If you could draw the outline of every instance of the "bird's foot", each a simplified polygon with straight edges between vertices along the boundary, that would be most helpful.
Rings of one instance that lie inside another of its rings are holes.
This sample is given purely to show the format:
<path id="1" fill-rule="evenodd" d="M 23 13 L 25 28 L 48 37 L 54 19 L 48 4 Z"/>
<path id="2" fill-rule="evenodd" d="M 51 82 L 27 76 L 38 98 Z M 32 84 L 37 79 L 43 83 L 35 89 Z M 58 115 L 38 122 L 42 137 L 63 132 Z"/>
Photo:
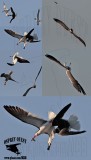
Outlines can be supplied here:
<path id="1" fill-rule="evenodd" d="M 48 146 L 47 150 L 50 150 L 50 146 Z"/>
<path id="2" fill-rule="evenodd" d="M 35 140 L 34 136 L 31 140 L 31 141 L 35 141 Z"/>

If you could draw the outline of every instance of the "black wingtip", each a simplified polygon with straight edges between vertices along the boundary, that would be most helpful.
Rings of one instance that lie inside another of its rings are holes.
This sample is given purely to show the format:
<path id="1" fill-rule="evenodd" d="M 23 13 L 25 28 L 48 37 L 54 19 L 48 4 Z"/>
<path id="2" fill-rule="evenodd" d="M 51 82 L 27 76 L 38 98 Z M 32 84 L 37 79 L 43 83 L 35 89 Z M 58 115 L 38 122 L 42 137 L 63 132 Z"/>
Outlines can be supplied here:
<path id="1" fill-rule="evenodd" d="M 53 18 L 53 20 L 57 22 L 58 20 L 59 19 Z"/>

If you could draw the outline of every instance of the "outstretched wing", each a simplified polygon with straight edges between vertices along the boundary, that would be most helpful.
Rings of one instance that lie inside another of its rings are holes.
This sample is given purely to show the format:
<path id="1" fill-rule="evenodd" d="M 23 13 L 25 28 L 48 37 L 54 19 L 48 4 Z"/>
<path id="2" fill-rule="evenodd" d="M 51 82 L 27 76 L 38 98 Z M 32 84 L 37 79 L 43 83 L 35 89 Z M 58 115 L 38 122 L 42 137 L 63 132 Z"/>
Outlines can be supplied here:
<path id="1" fill-rule="evenodd" d="M 72 135 L 81 134 L 87 132 L 85 130 L 81 131 L 70 131 L 65 128 L 63 129 L 58 133 L 63 136 Z"/>
<path id="2" fill-rule="evenodd" d="M 23 36 L 11 30 L 7 29 L 4 30 L 4 31 L 13 37 L 20 39 L 23 37 Z"/>
<path id="3" fill-rule="evenodd" d="M 55 21 L 61 25 L 62 27 L 68 31 L 69 31 L 69 27 L 62 21 L 58 19 L 54 18 L 53 17 L 54 21 Z"/>
<path id="4" fill-rule="evenodd" d="M 70 103 L 64 107 L 56 116 L 53 121 L 52 124 L 54 126 L 58 123 L 59 119 L 61 119 L 70 107 L 71 105 L 71 103 Z"/>
<path id="5" fill-rule="evenodd" d="M 32 29 L 27 33 L 26 38 L 29 38 L 31 34 L 34 30 L 34 28 Z"/>
<path id="6" fill-rule="evenodd" d="M 31 63 L 26 59 L 24 58 L 19 56 L 15 56 L 16 59 L 18 59 L 18 62 L 21 63 Z"/>
<path id="7" fill-rule="evenodd" d="M 10 8 L 12 13 L 15 14 L 15 13 L 12 7 Z"/>
<path id="8" fill-rule="evenodd" d="M 78 40 L 79 38 L 79 42 L 80 40 L 86 48 L 86 43 L 85 42 L 82 38 L 78 36 L 74 33 L 73 34 Z"/>
<path id="9" fill-rule="evenodd" d="M 86 94 L 83 88 L 82 87 L 74 77 L 69 69 L 68 71 L 67 69 L 66 73 L 69 79 L 72 84 L 78 91 L 78 92 L 82 92 L 85 96 Z"/>
<path id="10" fill-rule="evenodd" d="M 37 18 L 38 21 L 39 19 L 39 17 L 40 9 L 38 9 Z"/>
<path id="11" fill-rule="evenodd" d="M 7 63 L 8 65 L 13 66 L 15 65 L 12 63 Z"/>
<path id="12" fill-rule="evenodd" d="M 86 93 L 82 87 L 78 82 L 79 81 L 75 81 L 74 83 L 73 81 L 73 85 L 78 91 L 78 92 L 82 93 L 81 92 L 85 95 L 86 95 Z"/>
<path id="13" fill-rule="evenodd" d="M 38 128 L 40 128 L 41 125 L 47 122 L 47 121 L 43 119 L 38 117 L 30 112 L 28 112 L 25 110 L 16 106 L 17 107 L 13 106 L 10 106 L 4 105 L 5 110 L 15 117 L 24 122 L 37 127 Z"/>
<path id="14" fill-rule="evenodd" d="M 42 69 L 42 65 L 35 79 L 35 83 Z"/>
<path id="15" fill-rule="evenodd" d="M 46 54 L 45 56 L 51 60 L 57 63 L 66 69 L 66 66 L 65 66 L 59 61 L 54 57 L 52 55 Z"/>
<path id="16" fill-rule="evenodd" d="M 24 96 L 26 96 L 28 93 L 32 88 L 36 88 L 36 87 L 35 83 L 34 85 L 28 88 L 23 95 Z"/>

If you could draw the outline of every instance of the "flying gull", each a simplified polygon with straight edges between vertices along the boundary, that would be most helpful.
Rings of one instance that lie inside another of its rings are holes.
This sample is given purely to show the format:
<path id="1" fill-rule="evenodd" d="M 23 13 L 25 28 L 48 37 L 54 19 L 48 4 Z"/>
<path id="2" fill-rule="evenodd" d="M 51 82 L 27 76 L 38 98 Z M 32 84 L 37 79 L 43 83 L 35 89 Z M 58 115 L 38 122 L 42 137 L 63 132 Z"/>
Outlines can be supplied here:
<path id="1" fill-rule="evenodd" d="M 20 54 L 17 52 L 12 56 L 9 56 L 13 58 L 13 63 L 7 63 L 8 65 L 13 66 L 18 62 L 21 63 L 31 63 L 29 61 L 24 58 L 18 55 Z"/>
<path id="2" fill-rule="evenodd" d="M 31 34 L 34 30 L 34 28 L 32 29 L 27 33 L 28 32 L 24 32 L 24 35 L 21 35 L 11 30 L 7 29 L 4 30 L 4 31 L 13 37 L 18 38 L 19 39 L 19 43 L 18 41 L 17 45 L 22 42 L 24 42 L 24 50 L 25 48 L 25 47 L 28 41 L 30 43 L 40 42 L 40 40 L 38 40 L 38 38 L 37 34 L 35 34 L 31 35 Z"/>
<path id="3" fill-rule="evenodd" d="M 66 74 L 69 79 L 71 83 L 76 89 L 77 91 L 81 93 L 82 92 L 85 96 L 86 94 L 84 90 L 77 80 L 74 78 L 71 72 L 71 67 L 67 66 L 63 64 L 54 57 L 52 55 L 46 54 L 45 56 L 51 60 L 57 63 L 62 66 L 62 67 L 66 69 Z"/>
<path id="4" fill-rule="evenodd" d="M 10 9 L 7 8 L 5 3 L 3 1 L 3 9 L 5 9 L 1 12 L 5 12 L 5 15 L 8 16 L 8 14 L 10 10 Z"/>
<path id="5" fill-rule="evenodd" d="M 37 24 L 38 26 L 41 21 L 39 16 L 40 10 L 41 9 L 38 9 L 37 16 L 38 17 L 34 18 L 36 20 Z"/>
<path id="6" fill-rule="evenodd" d="M 5 78 L 5 82 L 4 85 L 6 85 L 6 82 L 9 80 L 11 80 L 17 83 L 19 83 L 13 79 L 12 80 L 11 73 L 12 75 L 13 71 L 8 72 L 10 73 L 2 73 L 0 76 L 0 77 L 4 77 Z"/>
<path id="7" fill-rule="evenodd" d="M 35 85 L 37 78 L 38 78 L 40 73 L 42 69 L 42 65 L 35 79 L 33 86 L 29 87 L 25 92 L 23 95 L 24 96 L 26 96 L 28 93 L 32 88 L 36 88 L 36 83 Z"/>
<path id="8" fill-rule="evenodd" d="M 29 124 L 34 126 L 38 128 L 38 130 L 35 134 L 32 139 L 32 141 L 35 141 L 35 138 L 40 135 L 43 134 L 48 134 L 49 136 L 48 143 L 48 147 L 47 149 L 49 150 L 53 139 L 55 135 L 55 133 L 59 134 L 60 135 L 71 135 L 80 134 L 86 132 L 85 130 L 81 131 L 78 130 L 80 130 L 80 124 L 78 120 L 78 117 L 74 115 L 71 115 L 69 119 L 67 120 L 62 119 L 63 115 L 64 115 L 71 105 L 71 103 L 70 103 L 64 107 L 57 115 L 53 112 L 49 112 L 48 115 L 49 120 L 46 120 L 42 118 L 40 118 L 36 115 L 31 113 L 31 112 L 26 111 L 26 110 L 16 106 L 10 106 L 4 105 L 4 109 L 12 115 L 22 121 Z M 72 131 L 71 131 L 71 129 L 74 129 L 79 131 Z"/>
<path id="9" fill-rule="evenodd" d="M 61 25 L 64 29 L 68 31 L 72 34 L 78 39 L 79 39 L 80 43 L 81 41 L 86 48 L 86 44 L 83 39 L 75 34 L 72 28 L 71 29 L 62 21 L 58 19 L 54 18 L 53 17 L 54 21 L 55 21 Z"/>

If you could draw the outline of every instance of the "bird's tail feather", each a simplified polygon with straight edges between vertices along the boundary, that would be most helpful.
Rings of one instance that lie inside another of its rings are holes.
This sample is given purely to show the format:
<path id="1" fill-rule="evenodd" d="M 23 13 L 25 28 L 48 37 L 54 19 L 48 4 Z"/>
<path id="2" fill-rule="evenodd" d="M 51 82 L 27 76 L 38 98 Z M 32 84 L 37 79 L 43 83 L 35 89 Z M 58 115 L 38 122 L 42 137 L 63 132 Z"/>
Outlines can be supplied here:
<path id="1" fill-rule="evenodd" d="M 78 121 L 78 117 L 74 115 L 71 115 L 68 120 L 69 124 L 70 122 L 70 127 L 76 130 L 80 130 L 80 122 Z"/>
<path id="2" fill-rule="evenodd" d="M 34 33 L 33 36 L 35 40 L 38 40 L 38 37 L 36 33 Z"/>

